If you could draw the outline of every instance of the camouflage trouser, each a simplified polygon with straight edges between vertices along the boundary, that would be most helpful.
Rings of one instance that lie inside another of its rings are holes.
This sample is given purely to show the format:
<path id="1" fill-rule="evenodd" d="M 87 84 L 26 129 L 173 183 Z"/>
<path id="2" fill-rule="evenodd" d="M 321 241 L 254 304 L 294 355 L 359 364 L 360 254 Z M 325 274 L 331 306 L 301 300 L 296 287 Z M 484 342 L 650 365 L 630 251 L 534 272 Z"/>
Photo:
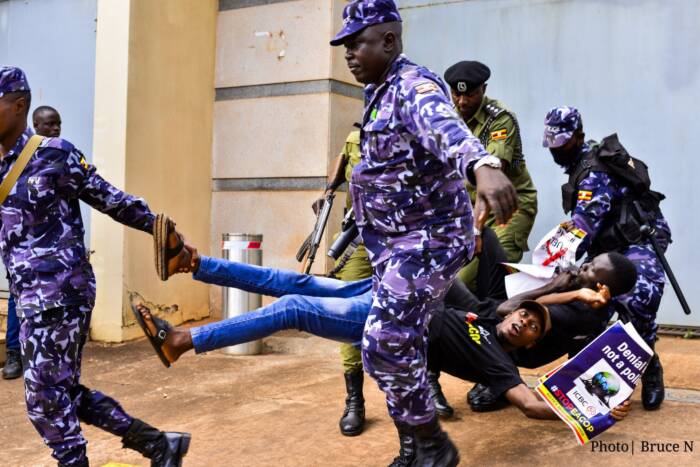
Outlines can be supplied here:
<path id="1" fill-rule="evenodd" d="M 429 321 L 433 313 L 442 303 L 445 293 L 466 260 L 465 249 L 399 251 L 388 260 L 375 267 L 373 279 L 373 304 L 365 326 L 362 345 L 362 356 L 366 371 L 377 381 L 380 388 L 386 395 L 389 412 L 394 420 L 414 425 L 426 423 L 434 416 L 434 405 L 428 389 L 426 373 L 427 333 Z"/>
<path id="2" fill-rule="evenodd" d="M 638 274 L 638 278 L 634 288 L 631 292 L 613 299 L 614 306 L 621 314 L 626 314 L 643 339 L 650 345 L 654 344 L 658 327 L 656 320 L 657 313 L 663 293 L 665 276 L 662 266 L 651 244 L 644 244 L 630 246 L 623 254 L 635 264 Z"/>
<path id="3" fill-rule="evenodd" d="M 364 245 L 360 244 L 347 261 L 342 269 L 336 275 L 337 278 L 344 281 L 354 281 L 368 278 L 372 276 L 372 269 L 369 261 L 367 252 Z M 350 372 L 363 369 L 362 365 L 361 352 L 358 343 L 343 343 L 339 345 L 342 364 L 344 372 Z"/>
<path id="4" fill-rule="evenodd" d="M 28 415 L 35 428 L 53 451 L 52 455 L 62 465 L 77 465 L 86 462 L 86 441 L 83 437 L 79 420 L 98 427 L 119 436 L 127 431 L 133 419 L 127 415 L 116 401 L 97 391 L 91 390 L 79 384 L 82 350 L 88 336 L 92 305 L 82 305 L 48 310 L 29 318 L 21 320 L 20 341 L 24 370 L 25 396 Z"/>

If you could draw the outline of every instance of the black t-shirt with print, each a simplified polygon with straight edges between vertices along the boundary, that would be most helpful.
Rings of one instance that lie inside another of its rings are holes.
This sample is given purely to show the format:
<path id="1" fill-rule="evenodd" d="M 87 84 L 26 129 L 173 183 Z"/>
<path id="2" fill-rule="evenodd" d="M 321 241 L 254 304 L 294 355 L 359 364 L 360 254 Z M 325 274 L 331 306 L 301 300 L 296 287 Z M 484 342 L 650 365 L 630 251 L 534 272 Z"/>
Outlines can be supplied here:
<path id="1" fill-rule="evenodd" d="M 523 383 L 517 368 L 508 354 L 497 340 L 496 325 L 500 320 L 492 317 L 479 317 L 475 314 L 448 307 L 436 313 L 430 323 L 428 353 L 428 368 L 433 371 L 441 371 L 462 379 L 489 385 L 494 395 L 498 396 L 517 385 Z"/>

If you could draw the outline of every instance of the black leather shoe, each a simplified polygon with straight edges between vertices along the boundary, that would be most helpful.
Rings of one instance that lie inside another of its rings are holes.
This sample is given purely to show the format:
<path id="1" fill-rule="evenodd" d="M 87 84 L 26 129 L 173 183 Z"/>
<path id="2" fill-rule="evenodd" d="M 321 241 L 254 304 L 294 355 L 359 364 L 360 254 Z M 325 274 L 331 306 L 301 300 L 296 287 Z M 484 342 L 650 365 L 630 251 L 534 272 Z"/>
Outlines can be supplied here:
<path id="1" fill-rule="evenodd" d="M 413 427 L 399 422 L 395 422 L 399 436 L 400 446 L 399 455 L 395 457 L 389 467 L 408 467 L 412 466 L 415 459 L 415 441 L 413 433 Z"/>
<path id="2" fill-rule="evenodd" d="M 128 430 L 124 435 L 122 441 L 123 447 L 133 449 L 139 452 L 145 457 L 151 459 L 151 467 L 182 467 L 182 459 L 187 453 L 191 439 L 190 433 L 170 432 L 163 432 L 135 418 Z"/>
<path id="3" fill-rule="evenodd" d="M 22 366 L 20 354 L 20 351 L 15 349 L 8 349 L 6 355 L 6 361 L 2 371 L 2 378 L 7 380 L 19 378 L 22 374 Z"/>
<path id="4" fill-rule="evenodd" d="M 363 369 L 344 373 L 347 391 L 346 406 L 339 422 L 340 432 L 346 436 L 357 436 L 363 432 L 365 421 L 365 411 L 363 393 Z"/>
<path id="5" fill-rule="evenodd" d="M 663 370 L 658 356 L 655 352 L 642 378 L 642 401 L 644 409 L 649 410 L 655 410 L 659 408 L 665 397 L 665 393 L 663 377 Z"/>
<path id="6" fill-rule="evenodd" d="M 486 412 L 499 410 L 507 406 L 508 402 L 504 395 L 500 395 L 499 397 L 495 397 L 488 386 L 483 386 L 479 392 L 475 391 L 475 395 L 472 396 L 472 391 L 477 388 L 475 387 L 468 393 L 468 402 L 472 411 L 479 412 Z"/>
<path id="7" fill-rule="evenodd" d="M 489 388 L 481 383 L 477 383 L 468 391 L 467 396 L 467 401 L 470 406 L 475 397 L 476 397 L 483 391 Z"/>
<path id="8" fill-rule="evenodd" d="M 440 385 L 439 380 L 440 373 L 436 372 L 428 371 L 428 381 L 431 395 L 435 406 L 436 412 L 441 418 L 448 419 L 454 415 L 454 410 L 450 405 L 445 396 Z"/>
<path id="9" fill-rule="evenodd" d="M 414 465 L 420 467 L 454 467 L 458 465 L 460 460 L 459 452 L 446 433 L 441 430 L 438 420 L 436 418 L 425 424 L 416 426 L 414 431 L 416 446 L 416 457 Z"/>

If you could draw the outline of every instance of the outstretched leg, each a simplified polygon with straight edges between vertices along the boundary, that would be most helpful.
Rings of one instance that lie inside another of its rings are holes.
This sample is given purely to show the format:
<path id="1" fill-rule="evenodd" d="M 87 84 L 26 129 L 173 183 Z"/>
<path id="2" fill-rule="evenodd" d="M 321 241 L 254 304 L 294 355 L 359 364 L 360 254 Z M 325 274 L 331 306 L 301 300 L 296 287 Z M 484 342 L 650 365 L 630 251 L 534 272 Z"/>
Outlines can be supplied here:
<path id="1" fill-rule="evenodd" d="M 142 304 L 134 304 L 135 311 L 139 313 L 150 336 L 163 336 L 159 348 L 169 363 L 173 363 L 184 353 L 193 349 L 198 353 L 247 342 L 263 338 L 283 329 L 297 329 L 322 337 L 345 342 L 360 342 L 368 312 L 371 306 L 371 291 L 359 296 L 350 298 L 329 298 L 288 295 L 265 307 L 226 320 L 188 329 L 179 327 L 170 328 L 163 321 L 153 317 L 149 308 Z"/>
<path id="2" fill-rule="evenodd" d="M 349 282 L 328 278 L 302 274 L 293 271 L 268 268 L 200 255 L 196 248 L 186 243 L 184 237 L 174 229 L 174 223 L 160 248 L 171 252 L 178 251 L 170 256 L 160 251 L 161 256 L 165 255 L 162 268 L 167 267 L 167 276 L 178 273 L 192 272 L 195 280 L 215 285 L 237 288 L 246 291 L 276 297 L 294 294 L 315 297 L 325 297 L 348 298 L 361 295 L 371 289 L 371 279 Z M 156 241 L 156 250 L 160 246 Z"/>

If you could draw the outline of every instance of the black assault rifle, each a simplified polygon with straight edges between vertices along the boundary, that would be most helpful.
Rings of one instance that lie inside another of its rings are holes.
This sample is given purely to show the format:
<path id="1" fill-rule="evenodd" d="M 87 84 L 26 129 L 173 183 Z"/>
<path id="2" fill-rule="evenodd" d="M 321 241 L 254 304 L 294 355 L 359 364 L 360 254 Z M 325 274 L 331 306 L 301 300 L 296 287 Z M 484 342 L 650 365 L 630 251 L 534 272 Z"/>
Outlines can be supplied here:
<path id="1" fill-rule="evenodd" d="M 335 196 L 334 192 L 328 192 L 324 199 L 323 206 L 319 209 L 314 228 L 312 232 L 303 244 L 296 256 L 297 260 L 303 263 L 301 270 L 304 274 L 308 274 L 312 266 L 329 218 Z"/>

